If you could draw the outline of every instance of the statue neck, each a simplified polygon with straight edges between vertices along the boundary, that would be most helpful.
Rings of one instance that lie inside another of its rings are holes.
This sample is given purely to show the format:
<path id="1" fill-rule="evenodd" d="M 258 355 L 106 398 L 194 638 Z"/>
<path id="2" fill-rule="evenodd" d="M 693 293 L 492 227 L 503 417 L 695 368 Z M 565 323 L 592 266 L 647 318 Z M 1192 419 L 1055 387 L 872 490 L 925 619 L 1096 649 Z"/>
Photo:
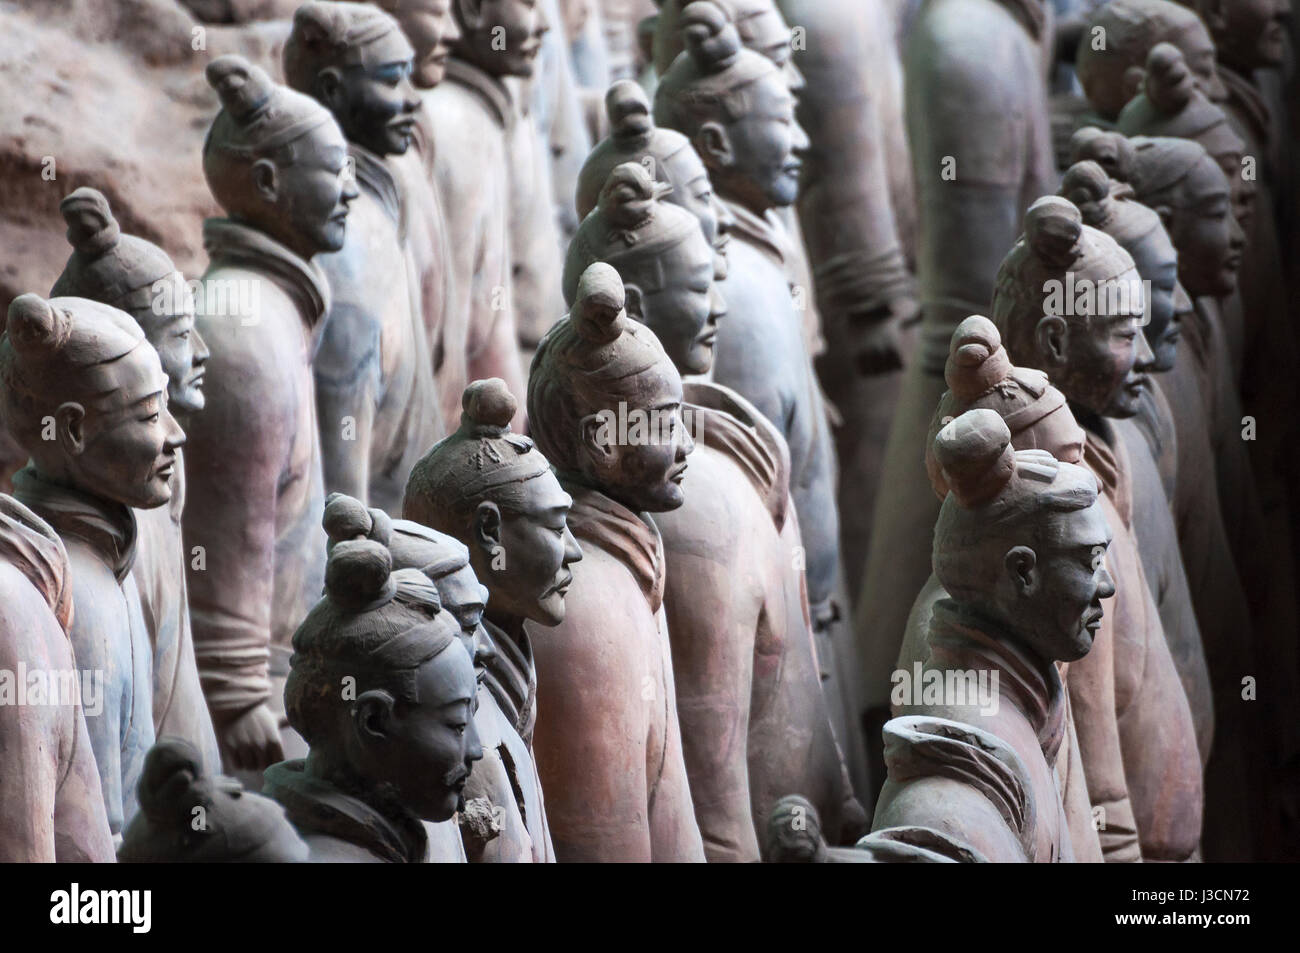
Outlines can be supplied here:
<path id="1" fill-rule="evenodd" d="M 125 504 L 93 494 L 75 485 L 66 473 L 52 474 L 44 472 L 34 463 L 13 476 L 15 497 L 48 523 L 60 537 L 73 537 L 89 545 L 114 574 L 119 583 L 125 580 L 133 565 L 136 552 L 137 526 L 133 510 Z"/>

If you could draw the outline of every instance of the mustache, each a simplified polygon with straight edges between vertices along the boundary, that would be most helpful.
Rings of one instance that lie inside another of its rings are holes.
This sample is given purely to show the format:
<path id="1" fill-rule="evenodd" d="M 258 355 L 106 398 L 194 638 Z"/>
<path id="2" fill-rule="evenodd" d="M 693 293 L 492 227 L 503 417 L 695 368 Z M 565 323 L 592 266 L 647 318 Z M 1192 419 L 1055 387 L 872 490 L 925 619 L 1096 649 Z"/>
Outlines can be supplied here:
<path id="1" fill-rule="evenodd" d="M 444 784 L 448 787 L 453 787 L 469 777 L 470 773 L 470 769 L 462 763 L 454 767 L 445 774 L 443 780 Z"/>

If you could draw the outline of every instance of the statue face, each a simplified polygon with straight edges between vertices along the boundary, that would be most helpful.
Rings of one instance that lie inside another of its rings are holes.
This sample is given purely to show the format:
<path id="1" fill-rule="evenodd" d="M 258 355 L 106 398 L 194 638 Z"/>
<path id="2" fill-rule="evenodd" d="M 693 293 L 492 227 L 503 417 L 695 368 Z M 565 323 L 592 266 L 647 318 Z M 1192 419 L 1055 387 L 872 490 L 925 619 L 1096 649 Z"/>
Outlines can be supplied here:
<path id="1" fill-rule="evenodd" d="M 542 37 L 549 28 L 538 0 L 480 0 L 478 21 L 468 30 L 466 39 L 472 49 L 472 56 L 476 64 L 492 75 L 528 78 L 533 75 Z"/>
<path id="2" fill-rule="evenodd" d="M 1142 331 L 1153 356 L 1150 371 L 1164 372 L 1172 369 L 1178 333 L 1177 307 L 1179 294 L 1186 300 L 1186 295 L 1178 281 L 1178 255 L 1166 231 L 1160 227 L 1146 236 L 1135 246 L 1128 249 L 1150 293 L 1147 302 L 1146 321 Z"/>
<path id="3" fill-rule="evenodd" d="M 1179 256 L 1179 278 L 1191 296 L 1224 296 L 1235 290 L 1246 238 L 1232 212 L 1233 204 L 1229 184 L 1218 167 L 1208 155 L 1196 166 L 1179 187 L 1178 208 L 1157 204 Z"/>
<path id="4" fill-rule="evenodd" d="M 386 722 L 382 750 L 374 752 L 373 765 L 382 765 L 383 776 L 396 786 L 403 803 L 422 819 L 437 822 L 451 818 L 459 806 L 473 763 L 481 758 L 483 753 L 473 716 L 476 708 L 477 679 L 469 654 L 454 644 L 423 664 L 416 675 L 417 704 L 396 704 Z"/>
<path id="5" fill-rule="evenodd" d="M 346 141 L 336 123 L 329 122 L 317 127 L 294 143 L 295 161 L 282 165 L 263 158 L 253 165 L 254 184 L 267 204 L 256 224 L 304 257 L 340 250 L 344 245 L 348 205 L 358 194 L 352 175 L 345 175 L 348 164 Z"/>
<path id="6" fill-rule="evenodd" d="M 1212 101 L 1221 102 L 1226 98 L 1227 93 L 1218 74 L 1215 45 L 1203 23 L 1198 20 L 1188 28 L 1181 31 L 1177 39 L 1177 44 L 1183 53 L 1186 62 L 1193 75 L 1197 87 Z"/>
<path id="7" fill-rule="evenodd" d="M 1056 386 L 1075 404 L 1101 416 L 1127 418 L 1137 413 L 1143 389 L 1147 387 L 1152 355 L 1142 332 L 1145 310 L 1141 279 L 1135 268 L 1113 282 L 1127 284 L 1128 293 L 1111 296 L 1108 289 L 1098 288 L 1096 314 L 1072 317 L 1067 321 L 1068 337 L 1061 360 L 1049 373 Z"/>
<path id="8" fill-rule="evenodd" d="M 730 214 L 717 199 L 706 168 L 693 148 L 681 148 L 664 163 L 669 180 L 673 185 L 673 189 L 664 196 L 664 200 L 683 208 L 698 219 L 707 242 L 720 254 L 725 256 L 725 249 L 730 237 L 728 233 L 732 219 Z"/>
<path id="9" fill-rule="evenodd" d="M 636 511 L 665 512 L 680 507 L 684 499 L 681 484 L 687 468 L 687 456 L 694 450 L 694 442 L 681 418 L 682 388 L 680 377 L 672 365 L 664 361 L 651 373 L 641 374 L 637 396 L 610 403 L 600 414 L 591 415 L 583 421 L 583 466 L 590 481 L 613 498 Z"/>
<path id="10" fill-rule="evenodd" d="M 525 483 L 528 494 L 522 512 L 503 511 L 491 502 L 481 503 L 475 517 L 474 538 L 478 545 L 474 561 L 490 584 L 492 612 L 533 620 L 545 626 L 557 626 L 565 618 L 565 595 L 574 578 L 569 566 L 582 558 L 582 551 L 566 523 L 572 500 L 552 473 L 547 472 Z"/>
<path id="11" fill-rule="evenodd" d="M 193 296 L 185 285 L 183 277 L 177 272 L 172 279 L 176 284 L 174 292 L 165 299 L 178 306 L 159 315 L 152 308 L 133 313 L 159 357 L 162 368 L 168 379 L 168 406 L 173 413 L 193 414 L 202 410 L 205 404 L 204 385 L 206 361 L 211 354 L 196 326 Z"/>
<path id="12" fill-rule="evenodd" d="M 753 15 L 745 17 L 738 26 L 745 46 L 769 59 L 780 68 L 791 92 L 797 96 L 805 84 L 803 76 L 793 62 L 792 32 L 775 4 L 769 1 L 759 5 L 763 8 Z"/>
<path id="13" fill-rule="evenodd" d="M 482 640 L 480 634 L 482 618 L 488 601 L 488 590 L 480 584 L 473 568 L 469 564 L 435 581 L 443 607 L 449 611 L 460 627 L 459 638 L 469 656 L 477 661 L 479 645 Z"/>
<path id="14" fill-rule="evenodd" d="M 75 484 L 93 494 L 146 510 L 169 503 L 177 449 L 185 443 L 185 435 L 167 407 L 167 379 L 155 350 L 143 345 L 118 361 L 119 393 L 125 405 L 122 409 L 104 413 L 84 410 L 79 404 L 63 404 L 56 413 L 58 446 L 66 456 L 66 467 Z"/>
<path id="15" fill-rule="evenodd" d="M 326 104 L 334 115 L 347 138 L 378 155 L 405 154 L 413 139 L 416 112 L 421 102 L 411 82 L 412 60 L 404 55 L 410 51 L 405 43 L 392 42 L 391 56 L 379 52 L 375 65 L 350 67 L 342 71 L 340 78 L 325 95 Z M 394 42 L 401 39 L 395 35 L 391 35 Z"/>
<path id="16" fill-rule="evenodd" d="M 415 52 L 412 79 L 416 86 L 427 89 L 436 86 L 445 76 L 447 60 L 453 46 L 461 37 L 461 31 L 452 12 L 452 0 L 408 0 L 394 15 Z"/>
<path id="17" fill-rule="evenodd" d="M 1288 20 L 1291 15 L 1291 0 L 1230 0 L 1215 5 L 1215 9 L 1205 14 L 1215 35 L 1220 54 L 1224 61 L 1243 71 L 1282 65 L 1284 59 Z"/>
<path id="18" fill-rule="evenodd" d="M 1193 312 L 1193 302 L 1181 283 L 1176 283 L 1168 311 L 1169 319 L 1162 327 L 1154 320 L 1150 321 L 1144 330 L 1148 345 L 1153 353 L 1151 369 L 1152 373 L 1164 373 L 1174 369 L 1177 357 L 1177 345 L 1181 335 L 1182 322 L 1190 318 Z"/>
<path id="19" fill-rule="evenodd" d="M 773 207 L 784 207 L 793 204 L 798 195 L 801 165 L 800 154 L 808 148 L 809 140 L 794 115 L 794 97 L 779 73 L 769 73 L 752 84 L 753 106 L 745 116 L 726 127 L 727 154 L 715 172 L 714 183 L 727 195 L 759 215 Z"/>
<path id="20" fill-rule="evenodd" d="M 726 313 L 726 306 L 714 283 L 715 253 L 701 231 L 693 230 L 688 237 L 656 257 L 660 288 L 650 288 L 641 272 L 645 263 L 634 264 L 622 273 L 626 284 L 638 289 L 628 299 L 628 315 L 652 328 L 675 367 L 683 374 L 704 374 L 712 367 L 718 322 Z"/>
<path id="21" fill-rule="evenodd" d="M 1045 659 L 1074 662 L 1089 652 L 1103 618 L 1102 600 L 1113 595 L 1116 589 L 1105 563 L 1105 553 L 1112 537 L 1099 502 L 1084 510 L 1052 514 L 1036 531 L 1037 546 L 1017 546 L 1004 555 L 1005 587 L 998 587 L 1012 594 L 1000 610 L 1005 624 Z"/>

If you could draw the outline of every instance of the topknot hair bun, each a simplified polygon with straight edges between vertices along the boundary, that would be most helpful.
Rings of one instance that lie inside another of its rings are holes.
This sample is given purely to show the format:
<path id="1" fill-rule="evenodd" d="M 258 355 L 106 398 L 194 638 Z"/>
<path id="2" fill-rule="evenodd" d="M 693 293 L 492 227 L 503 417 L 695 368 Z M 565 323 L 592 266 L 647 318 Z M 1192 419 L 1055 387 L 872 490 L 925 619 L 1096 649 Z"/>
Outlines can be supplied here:
<path id="1" fill-rule="evenodd" d="M 1009 482 L 1015 470 L 1015 457 L 1009 430 L 1004 420 L 995 410 L 982 408 L 968 411 L 950 422 L 939 432 L 934 441 L 934 453 L 952 493 L 963 507 L 976 506 L 994 498 Z"/>
<path id="2" fill-rule="evenodd" d="M 1195 93 L 1194 81 L 1181 50 L 1172 44 L 1164 42 L 1153 47 L 1148 55 L 1144 91 L 1148 100 L 1161 112 L 1167 114 L 1178 113 L 1188 105 Z"/>
<path id="3" fill-rule="evenodd" d="M 1079 209 L 1068 200 L 1057 196 L 1045 196 L 1035 201 L 1026 214 L 1024 224 L 1026 241 L 1035 256 L 1047 264 L 1057 269 L 1068 269 L 1080 256 L 1078 244 L 1082 235 L 1083 221 Z"/>
<path id="4" fill-rule="evenodd" d="M 1003 347 L 998 329 L 989 318 L 973 314 L 959 324 L 952 337 L 949 355 L 945 369 L 945 379 L 951 392 L 962 400 L 970 401 L 989 391 L 997 383 L 1006 379 L 1012 369 L 1011 361 Z"/>
<path id="5" fill-rule="evenodd" d="M 16 351 L 25 354 L 57 351 L 66 343 L 72 332 L 72 323 L 68 315 L 35 293 L 27 293 L 19 296 L 12 301 L 8 310 L 5 330 Z"/>
<path id="6" fill-rule="evenodd" d="M 609 224 L 621 232 L 632 232 L 652 216 L 656 200 L 668 190 L 656 184 L 648 169 L 636 162 L 625 162 L 614 168 L 601 191 L 599 205 L 602 215 Z M 634 242 L 633 237 L 624 235 L 624 239 L 629 245 Z"/>
<path id="7" fill-rule="evenodd" d="M 82 187 L 75 190 L 60 202 L 60 211 L 67 225 L 67 239 L 76 251 L 89 257 L 98 257 L 119 243 L 121 233 L 120 228 L 110 209 L 108 201 L 102 193 L 90 187 Z"/>
<path id="8" fill-rule="evenodd" d="M 199 753 L 188 741 L 173 737 L 160 740 L 147 752 L 138 788 L 138 799 L 142 811 L 153 824 L 165 828 L 188 829 L 192 818 L 192 809 L 211 800 L 199 787 L 201 772 Z"/>
<path id="9" fill-rule="evenodd" d="M 463 413 L 467 422 L 481 428 L 488 428 L 497 432 L 508 429 L 518 407 L 517 399 L 509 391 L 505 382 L 498 377 L 473 381 L 463 393 L 462 400 Z"/>
<path id="10" fill-rule="evenodd" d="M 605 95 L 605 107 L 612 135 L 621 138 L 630 138 L 646 134 L 655 127 L 650 114 L 650 105 L 644 89 L 640 84 L 631 80 L 620 80 L 611 86 Z"/>
<path id="11" fill-rule="evenodd" d="M 687 51 L 703 73 L 719 72 L 727 68 L 736 58 L 742 48 L 740 37 L 735 27 L 718 6 L 708 0 L 698 0 L 689 4 L 682 12 L 680 27 Z"/>
<path id="12" fill-rule="evenodd" d="M 625 303 L 625 292 L 621 277 L 612 266 L 604 262 L 594 262 L 581 275 L 571 316 L 577 331 L 583 338 L 596 343 L 605 343 L 615 340 L 620 333 L 617 323 Z"/>
<path id="13" fill-rule="evenodd" d="M 1085 160 L 1095 160 L 1111 179 L 1131 183 L 1135 159 L 1135 147 L 1129 138 L 1118 132 L 1103 130 L 1093 127 L 1084 127 L 1075 132 L 1071 140 L 1071 162 L 1076 163 Z"/>
<path id="14" fill-rule="evenodd" d="M 211 61 L 205 71 L 208 82 L 216 91 L 226 112 L 240 123 L 245 123 L 267 104 L 273 93 L 274 85 L 266 72 L 238 54 L 226 54 Z"/>
<path id="15" fill-rule="evenodd" d="M 336 543 L 330 552 L 326 568 L 325 589 L 330 600 L 344 609 L 353 612 L 360 612 L 389 600 L 396 588 L 391 580 L 392 558 L 388 548 L 377 541 L 366 539 L 353 539 Z"/>
<path id="16" fill-rule="evenodd" d="M 1110 193 L 1110 179 L 1106 172 L 1098 162 L 1089 159 L 1077 162 L 1070 167 L 1063 178 L 1061 194 L 1082 211 L 1085 204 L 1100 201 Z"/>
<path id="17" fill-rule="evenodd" d="M 358 499 L 335 491 L 327 497 L 322 521 L 322 525 L 329 539 L 329 547 L 331 552 L 335 544 L 350 540 L 370 539 L 386 547 L 390 543 L 392 531 L 392 520 L 384 511 L 376 508 L 368 508 Z"/>

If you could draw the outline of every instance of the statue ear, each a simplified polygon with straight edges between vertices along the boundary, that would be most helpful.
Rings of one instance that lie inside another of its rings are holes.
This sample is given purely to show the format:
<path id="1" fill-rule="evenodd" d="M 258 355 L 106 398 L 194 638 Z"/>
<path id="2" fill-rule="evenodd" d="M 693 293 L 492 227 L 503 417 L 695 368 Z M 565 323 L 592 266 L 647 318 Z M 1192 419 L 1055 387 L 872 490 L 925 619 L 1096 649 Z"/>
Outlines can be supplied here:
<path id="1" fill-rule="evenodd" d="M 716 121 L 705 121 L 699 128 L 694 138 L 693 144 L 707 168 L 728 167 L 734 163 L 735 157 L 730 138 L 724 126 Z"/>
<path id="2" fill-rule="evenodd" d="M 471 531 L 473 543 L 490 556 L 500 550 L 502 545 L 501 527 L 502 521 L 499 509 L 495 503 L 485 500 L 479 503 L 475 510 Z"/>
<path id="3" fill-rule="evenodd" d="M 1169 232 L 1172 228 L 1173 210 L 1169 205 L 1162 204 L 1154 206 L 1153 210 L 1158 214 L 1165 229 Z"/>
<path id="4" fill-rule="evenodd" d="M 252 175 L 253 185 L 258 194 L 266 201 L 274 204 L 278 198 L 278 171 L 274 163 L 269 159 L 263 158 L 255 161 L 252 167 Z"/>
<path id="5" fill-rule="evenodd" d="M 85 435 L 84 430 L 85 410 L 81 404 L 74 402 L 65 402 L 55 411 L 55 438 L 64 454 L 73 457 L 81 455 L 85 448 Z"/>
<path id="6" fill-rule="evenodd" d="M 1004 565 L 1017 593 L 1023 596 L 1032 593 L 1037 586 L 1036 555 L 1031 548 L 1024 546 L 1016 546 L 1009 550 L 1004 557 Z"/>
<path id="7" fill-rule="evenodd" d="M 1122 90 L 1126 104 L 1138 95 L 1142 88 L 1146 73 L 1144 67 L 1134 65 L 1127 68 L 1122 76 Z"/>
<path id="8" fill-rule="evenodd" d="M 624 308 L 628 317 L 641 323 L 645 323 L 645 317 L 643 307 L 643 296 L 639 286 L 631 283 L 624 283 L 625 300 Z"/>
<path id="9" fill-rule="evenodd" d="M 603 410 L 596 414 L 588 415 L 581 420 L 582 447 L 584 454 L 590 462 L 600 470 L 608 470 L 617 462 L 618 456 L 617 429 L 612 412 L 608 410 Z"/>
<path id="10" fill-rule="evenodd" d="M 1069 334 L 1067 322 L 1059 316 L 1047 315 L 1040 320 L 1035 329 L 1035 341 L 1039 355 L 1055 366 L 1063 366 L 1067 363 Z"/>
<path id="11" fill-rule="evenodd" d="M 390 693 L 381 689 L 365 691 L 356 699 L 351 709 L 352 722 L 357 736 L 364 741 L 386 740 L 390 732 L 396 701 Z"/>
<path id="12" fill-rule="evenodd" d="M 339 114 L 343 105 L 341 101 L 343 91 L 342 76 L 340 70 L 335 67 L 327 67 L 319 72 L 312 83 L 312 94 L 334 114 Z"/>

